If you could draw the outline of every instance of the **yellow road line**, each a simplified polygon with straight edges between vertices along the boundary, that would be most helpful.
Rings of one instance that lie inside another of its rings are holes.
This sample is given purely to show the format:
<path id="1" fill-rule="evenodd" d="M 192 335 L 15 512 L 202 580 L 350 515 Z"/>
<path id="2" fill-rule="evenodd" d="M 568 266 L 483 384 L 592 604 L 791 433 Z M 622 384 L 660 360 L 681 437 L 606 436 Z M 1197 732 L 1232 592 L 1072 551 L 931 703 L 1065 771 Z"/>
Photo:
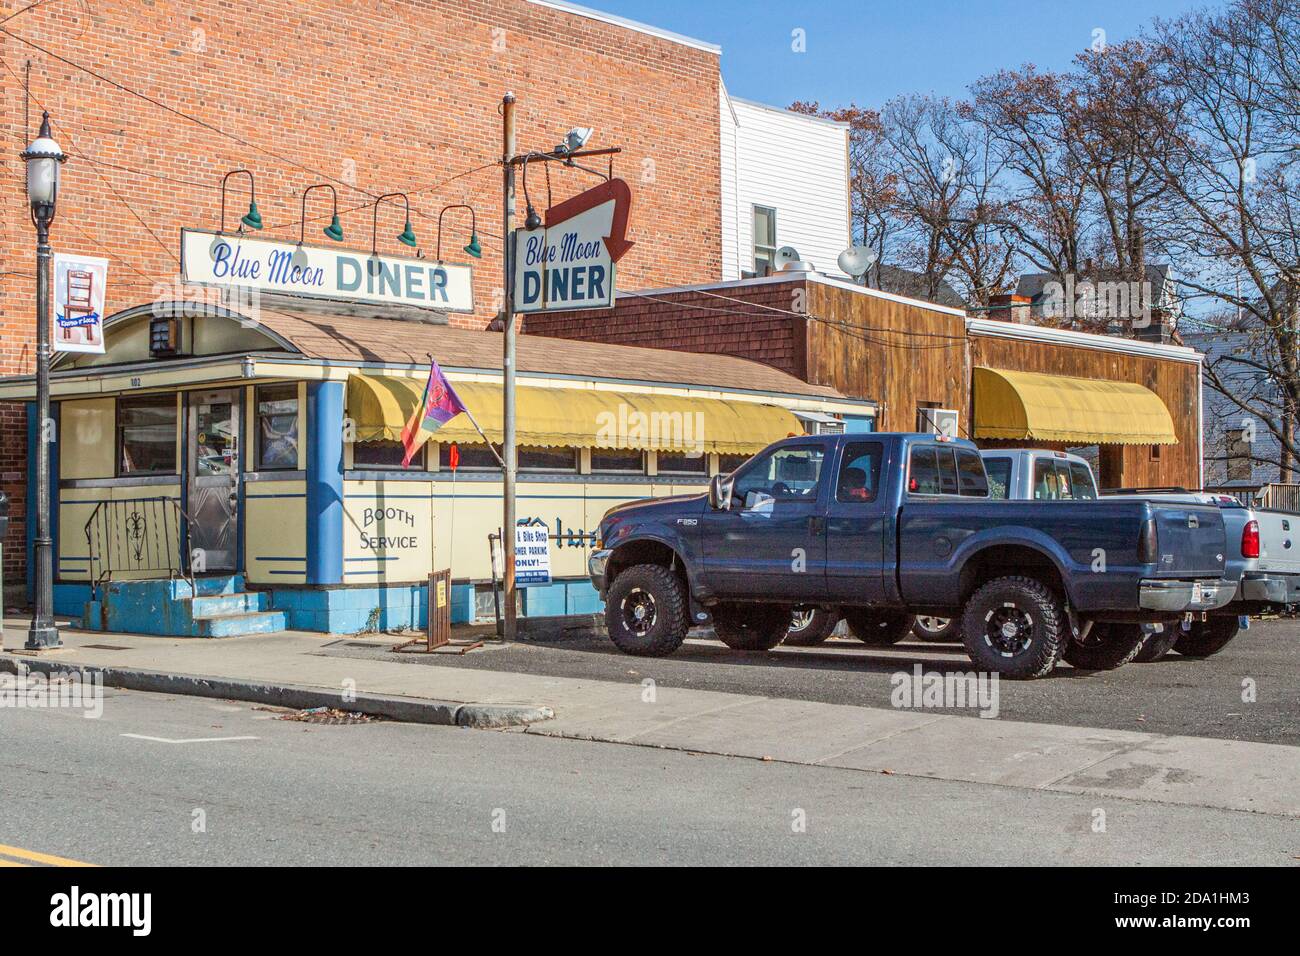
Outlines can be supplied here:
<path id="1" fill-rule="evenodd" d="M 95 865 L 89 863 L 0 844 L 0 855 L 17 858 L 23 860 L 55 866 L 90 867 Z M 27 865 L 21 863 L 11 865 Z"/>
<path id="2" fill-rule="evenodd" d="M 0 858 L 0 867 L 28 867 L 30 864 L 13 861 Z"/>

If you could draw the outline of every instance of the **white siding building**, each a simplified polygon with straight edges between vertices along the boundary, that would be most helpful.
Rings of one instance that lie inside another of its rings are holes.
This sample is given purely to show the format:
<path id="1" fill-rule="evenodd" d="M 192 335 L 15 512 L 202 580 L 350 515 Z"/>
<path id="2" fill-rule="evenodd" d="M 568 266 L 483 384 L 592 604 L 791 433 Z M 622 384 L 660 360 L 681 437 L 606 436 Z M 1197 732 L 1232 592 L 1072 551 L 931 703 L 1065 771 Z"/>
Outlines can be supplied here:
<path id="1" fill-rule="evenodd" d="M 759 273 L 777 247 L 792 246 L 822 273 L 839 276 L 837 257 L 850 243 L 851 230 L 848 158 L 848 124 L 768 106 L 730 96 L 724 85 L 721 89 L 722 206 L 723 280 L 728 281 Z"/>

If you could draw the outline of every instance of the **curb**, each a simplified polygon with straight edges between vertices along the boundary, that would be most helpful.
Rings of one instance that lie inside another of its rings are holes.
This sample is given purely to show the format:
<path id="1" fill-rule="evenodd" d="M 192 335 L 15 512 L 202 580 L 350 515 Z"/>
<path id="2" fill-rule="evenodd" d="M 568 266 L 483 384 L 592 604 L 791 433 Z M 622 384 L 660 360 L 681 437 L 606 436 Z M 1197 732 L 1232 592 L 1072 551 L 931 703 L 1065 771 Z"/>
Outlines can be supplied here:
<path id="1" fill-rule="evenodd" d="M 554 713 L 551 708 L 527 705 L 461 703 L 453 701 L 358 693 L 353 700 L 343 702 L 341 692 L 303 685 L 263 683 L 171 673 L 141 669 L 92 666 L 52 660 L 0 657 L 0 673 L 17 674 L 20 666 L 28 672 L 49 675 L 65 675 L 72 672 L 100 681 L 103 686 L 147 692 L 236 700 L 297 709 L 321 707 L 339 708 L 404 722 L 488 729 L 522 726 L 552 718 Z"/>

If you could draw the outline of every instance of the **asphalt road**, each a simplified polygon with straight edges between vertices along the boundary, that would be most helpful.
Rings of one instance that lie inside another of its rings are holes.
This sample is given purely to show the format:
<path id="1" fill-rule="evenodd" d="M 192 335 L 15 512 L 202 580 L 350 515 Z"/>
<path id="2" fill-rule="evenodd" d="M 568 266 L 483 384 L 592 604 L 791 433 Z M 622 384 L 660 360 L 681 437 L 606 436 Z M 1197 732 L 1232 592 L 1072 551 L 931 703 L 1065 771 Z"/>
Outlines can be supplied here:
<path id="1" fill-rule="evenodd" d="M 1030 682 L 1000 681 L 1002 719 L 1300 745 L 1300 620 L 1255 621 L 1218 655 L 1198 661 L 1173 654 L 1151 664 L 1131 664 L 1112 672 L 1082 672 L 1062 663 L 1048 678 Z M 713 640 L 693 638 L 669 658 L 635 658 L 620 653 L 604 636 L 575 636 L 553 641 L 528 641 L 509 646 L 494 646 L 462 656 L 391 655 L 387 644 L 342 640 L 326 646 L 323 654 L 402 660 L 414 666 L 459 667 L 637 683 L 648 677 L 665 687 L 679 687 L 862 706 L 889 707 L 894 673 L 909 672 L 918 661 L 926 671 L 970 670 L 970 662 L 959 646 L 906 642 L 889 649 L 869 649 L 853 639 L 835 639 L 817 648 L 780 648 L 764 653 L 738 653 Z M 1243 702 L 1243 690 L 1252 680 L 1256 701 Z"/>
<path id="2" fill-rule="evenodd" d="M 30 862 L 37 853 L 104 865 L 703 864 L 1293 864 L 1300 851 L 1294 820 L 1249 813 L 1064 794 L 496 732 L 388 723 L 328 727 L 289 721 L 247 704 L 109 690 L 101 719 L 89 720 L 72 711 L 0 709 L 0 861 Z M 1105 811 L 1105 832 L 1094 832 L 1098 809 Z"/>

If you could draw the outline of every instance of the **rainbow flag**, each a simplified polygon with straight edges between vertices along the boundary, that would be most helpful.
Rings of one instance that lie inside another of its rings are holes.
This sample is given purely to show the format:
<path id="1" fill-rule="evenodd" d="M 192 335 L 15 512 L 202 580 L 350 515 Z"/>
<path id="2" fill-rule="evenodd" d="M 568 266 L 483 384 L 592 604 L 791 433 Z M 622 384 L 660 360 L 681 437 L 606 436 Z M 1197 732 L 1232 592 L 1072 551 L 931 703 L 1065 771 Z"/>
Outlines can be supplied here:
<path id="1" fill-rule="evenodd" d="M 433 433 L 450 420 L 467 409 L 435 360 L 431 360 L 430 373 L 421 403 L 404 427 L 401 438 L 405 453 L 403 463 L 404 468 Z"/>

